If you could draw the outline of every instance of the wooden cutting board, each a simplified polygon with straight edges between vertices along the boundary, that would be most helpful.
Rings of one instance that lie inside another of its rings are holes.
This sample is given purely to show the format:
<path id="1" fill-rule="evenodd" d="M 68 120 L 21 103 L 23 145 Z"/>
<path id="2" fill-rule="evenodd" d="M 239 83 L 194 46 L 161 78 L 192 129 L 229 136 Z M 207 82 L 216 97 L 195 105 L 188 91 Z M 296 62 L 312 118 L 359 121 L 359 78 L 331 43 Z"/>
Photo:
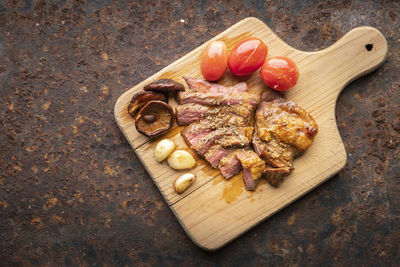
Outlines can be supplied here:
<path id="1" fill-rule="evenodd" d="M 176 194 L 173 187 L 174 180 L 187 171 L 174 171 L 165 162 L 159 163 L 154 160 L 154 150 L 156 142 L 163 138 L 172 138 L 176 143 L 178 148 L 190 151 L 179 134 L 182 127 L 175 126 L 169 133 L 156 140 L 151 140 L 141 135 L 136 131 L 133 120 L 127 112 L 127 107 L 133 95 L 142 90 L 144 85 L 160 78 L 171 78 L 186 85 L 181 76 L 201 78 L 200 67 L 200 55 L 208 43 L 207 42 L 121 95 L 115 105 L 115 118 L 122 131 L 149 173 L 165 199 L 186 232 L 197 245 L 207 250 L 218 249 L 308 192 L 341 170 L 346 162 L 346 152 L 336 125 L 335 114 L 336 101 L 341 90 L 353 80 L 373 70 L 384 62 L 388 50 L 385 38 L 377 29 L 370 27 L 359 27 L 352 30 L 328 48 L 315 52 L 299 51 L 283 42 L 276 34 L 261 21 L 255 18 L 246 18 L 210 40 L 223 40 L 230 51 L 239 40 L 252 36 L 262 39 L 269 48 L 268 56 L 288 56 L 297 63 L 300 73 L 297 85 L 286 94 L 287 98 L 296 102 L 311 113 L 318 125 L 319 131 L 314 143 L 303 155 L 295 159 L 294 164 L 295 169 L 278 188 L 274 188 L 264 181 L 260 182 L 255 192 L 245 191 L 241 173 L 229 180 L 225 180 L 216 169 L 212 168 L 202 159 L 193 154 L 197 160 L 197 166 L 192 170 L 197 176 L 196 180 L 183 195 Z M 266 89 L 257 72 L 245 78 L 234 77 L 228 71 L 218 83 L 230 86 L 240 81 L 246 81 L 250 91 L 259 92 Z M 170 101 L 171 105 L 177 105 L 171 96 Z"/>

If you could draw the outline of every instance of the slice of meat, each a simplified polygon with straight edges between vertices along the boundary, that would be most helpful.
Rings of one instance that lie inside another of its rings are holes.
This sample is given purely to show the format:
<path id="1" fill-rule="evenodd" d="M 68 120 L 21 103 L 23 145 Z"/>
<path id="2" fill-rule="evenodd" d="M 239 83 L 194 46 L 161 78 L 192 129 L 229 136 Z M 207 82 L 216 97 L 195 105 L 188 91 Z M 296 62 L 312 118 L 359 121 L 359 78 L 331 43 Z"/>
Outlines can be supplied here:
<path id="1" fill-rule="evenodd" d="M 249 104 L 253 106 L 257 106 L 260 97 L 256 94 L 244 92 L 238 93 L 227 94 L 221 93 L 208 93 L 189 91 L 184 91 L 177 94 L 177 100 L 179 104 L 185 104 L 190 103 L 206 105 L 215 106 L 229 105 L 242 104 Z"/>
<path id="2" fill-rule="evenodd" d="M 217 143 L 224 147 L 242 147 L 247 145 L 250 143 L 254 129 L 253 127 L 224 127 L 224 124 L 234 123 L 236 121 L 227 117 L 226 120 L 203 120 L 193 123 L 182 130 L 181 134 L 187 145 L 193 149 L 201 155 L 204 155 L 213 144 Z M 240 125 L 240 120 L 236 123 Z"/>
<path id="3" fill-rule="evenodd" d="M 201 119 L 207 116 L 213 115 L 217 114 L 220 108 L 216 107 L 200 105 L 201 104 L 193 104 L 189 103 L 191 104 L 178 105 L 175 109 L 175 114 L 179 125 L 187 125 L 193 122 Z"/>
<path id="4" fill-rule="evenodd" d="M 281 183 L 284 177 L 290 174 L 292 170 L 288 168 L 280 168 L 266 167 L 263 174 L 263 178 L 267 179 L 267 180 L 271 185 L 275 186 Z"/>
<path id="5" fill-rule="evenodd" d="M 210 163 L 213 168 L 217 168 L 219 165 L 221 159 L 229 154 L 234 149 L 226 148 L 225 148 L 218 144 L 215 145 L 214 145 L 204 154 L 204 158 Z"/>
<path id="6" fill-rule="evenodd" d="M 252 133 L 254 129 L 253 127 L 231 127 L 227 128 L 220 128 L 216 130 L 211 132 L 195 143 L 190 143 L 192 149 L 193 149 L 201 155 L 204 155 L 210 147 L 214 144 L 220 144 L 224 147 L 243 147 L 249 145 L 252 137 Z"/>
<path id="7" fill-rule="evenodd" d="M 228 114 L 232 114 L 245 118 L 249 119 L 247 120 L 249 121 L 253 115 L 256 106 L 245 103 L 243 103 L 239 105 L 235 105 L 224 107 L 222 107 L 220 113 Z"/>
<path id="8" fill-rule="evenodd" d="M 182 130 L 181 132 L 181 136 L 183 137 L 185 141 L 190 147 L 197 143 L 210 133 L 214 130 L 213 129 L 207 128 L 203 128 L 202 129 L 203 125 L 190 125 Z"/>
<path id="9" fill-rule="evenodd" d="M 229 115 L 221 113 L 214 116 L 208 116 L 201 120 L 195 122 L 186 127 L 181 131 L 181 135 L 185 138 L 187 136 L 197 135 L 196 132 L 201 132 L 208 131 L 208 133 L 213 130 L 221 128 L 225 130 L 230 127 L 245 127 L 248 123 L 248 118 L 241 117 L 236 115 L 229 114 Z"/>
<path id="10" fill-rule="evenodd" d="M 252 140 L 254 151 L 270 165 L 273 167 L 287 168 L 291 170 L 293 169 L 293 159 L 297 153 L 297 149 L 293 146 L 279 141 L 272 135 L 269 142 L 262 141 L 259 136 L 257 130 L 255 130 Z"/>
<path id="11" fill-rule="evenodd" d="M 178 105 L 175 109 L 175 114 L 179 125 L 187 125 L 193 122 L 204 118 L 208 116 L 216 116 L 220 115 L 229 116 L 231 114 L 239 116 L 243 118 L 249 119 L 253 113 L 255 107 L 248 104 L 235 105 L 229 106 L 215 107 L 189 103 L 190 104 Z"/>
<path id="12" fill-rule="evenodd" d="M 233 126 L 238 127 L 247 125 L 249 120 L 249 117 L 245 117 L 234 114 L 230 114 L 224 113 L 220 112 L 222 113 L 218 113 L 213 116 L 208 116 L 203 119 L 200 121 L 193 123 L 196 124 L 201 124 L 209 128 L 215 129 L 223 127 L 231 127 L 229 126 L 235 127 Z"/>
<path id="13" fill-rule="evenodd" d="M 219 140 L 215 141 L 223 147 L 243 147 L 249 145 L 251 141 L 254 128 L 252 127 L 231 127 L 226 129 L 223 128 L 216 131 L 222 131 L 223 135 Z"/>
<path id="14" fill-rule="evenodd" d="M 224 157 L 220 160 L 219 167 L 221 173 L 225 179 L 229 179 L 235 175 L 239 173 L 242 168 L 239 160 L 236 156 L 236 153 L 232 152 L 227 156 Z"/>
<path id="15" fill-rule="evenodd" d="M 245 186 L 247 190 L 251 191 L 255 190 L 258 180 L 262 175 L 265 169 L 265 163 L 253 150 L 248 149 L 248 150 L 236 150 L 236 156 L 239 160 L 242 166 L 243 170 L 243 178 Z"/>
<path id="16" fill-rule="evenodd" d="M 255 190 L 258 180 L 262 176 L 266 166 L 264 161 L 253 151 L 248 147 L 244 148 L 235 150 L 227 156 L 221 159 L 219 167 L 220 171 L 224 178 L 228 179 L 237 174 L 243 167 L 243 179 L 246 189 L 250 191 Z"/>
<path id="17" fill-rule="evenodd" d="M 293 102 L 270 94 L 269 96 L 272 101 L 260 103 L 257 109 L 255 117 L 256 125 L 256 129 L 252 141 L 253 147 L 256 153 L 270 166 L 265 169 L 264 176 L 273 185 L 279 184 L 286 175 L 290 174 L 293 169 L 293 159 L 299 151 L 303 151 L 311 145 L 318 130 L 317 124 L 310 114 Z M 263 98 L 268 99 L 265 95 Z"/>
<path id="18" fill-rule="evenodd" d="M 317 124 L 310 114 L 292 101 L 284 99 L 278 99 L 268 102 L 263 102 L 260 104 L 256 113 L 256 121 L 257 129 L 260 139 L 269 143 L 273 135 L 278 140 L 287 144 L 293 145 L 298 151 L 302 151 L 306 149 L 311 145 L 318 130 Z"/>
<path id="19" fill-rule="evenodd" d="M 183 77 L 191 90 L 199 92 L 207 93 L 207 92 L 211 93 L 215 93 L 220 94 L 218 93 L 227 94 L 245 92 L 247 91 L 247 85 L 245 82 L 241 82 L 232 86 L 228 87 L 214 83 L 210 83 L 210 82 L 204 80 L 191 78 L 187 77 Z"/>

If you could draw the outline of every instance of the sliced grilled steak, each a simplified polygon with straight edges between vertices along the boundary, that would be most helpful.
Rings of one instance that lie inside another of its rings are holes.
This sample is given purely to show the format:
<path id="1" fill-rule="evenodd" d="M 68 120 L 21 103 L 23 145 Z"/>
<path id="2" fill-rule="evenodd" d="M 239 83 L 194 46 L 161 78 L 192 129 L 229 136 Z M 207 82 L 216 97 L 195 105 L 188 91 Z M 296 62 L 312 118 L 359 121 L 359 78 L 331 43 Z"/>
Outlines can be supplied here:
<path id="1" fill-rule="evenodd" d="M 258 108 L 255 116 L 256 120 L 257 130 L 261 140 L 268 142 L 270 141 L 273 135 L 280 141 L 294 146 L 297 150 L 302 151 L 306 149 L 311 145 L 318 130 L 317 124 L 310 114 L 295 103 L 286 99 L 277 99 L 269 102 L 262 102 Z"/>
<path id="2" fill-rule="evenodd" d="M 219 167 L 222 175 L 227 179 L 239 173 L 243 168 L 243 177 L 246 190 L 255 190 L 259 177 L 265 177 L 271 185 L 278 185 L 293 169 L 293 159 L 297 153 L 306 149 L 312 144 L 314 138 L 318 131 L 317 125 L 311 115 L 291 101 L 286 100 L 282 95 L 271 90 L 265 90 L 261 96 L 247 92 L 247 85 L 243 83 L 228 87 L 197 79 L 185 78 L 190 90 L 178 93 L 177 98 L 179 105 L 176 109 L 177 122 L 181 125 L 191 124 L 182 130 L 181 134 L 188 146 L 201 155 L 215 168 Z M 253 117 L 254 110 L 261 97 L 261 102 L 258 106 L 255 117 Z M 254 151 L 248 146 L 251 140 Z"/>
<path id="3" fill-rule="evenodd" d="M 201 124 L 193 124 L 186 127 L 181 131 L 181 135 L 189 146 L 190 147 L 196 144 L 206 136 L 213 131 L 213 129 L 206 127 L 205 127 Z"/>
<path id="4" fill-rule="evenodd" d="M 201 155 L 204 155 L 210 147 L 214 144 L 220 144 L 224 147 L 243 147 L 249 145 L 251 140 L 252 134 L 254 127 L 230 127 L 228 128 L 220 128 L 206 135 L 202 139 L 195 143 L 192 142 L 188 144 L 189 146 Z M 186 138 L 184 137 L 184 138 L 186 142 Z"/>
<path id="5" fill-rule="evenodd" d="M 257 106 L 260 97 L 256 94 L 244 92 L 238 93 L 227 94 L 221 93 L 208 93 L 188 91 L 182 91 L 184 92 L 179 92 L 177 96 L 177 100 L 179 104 L 185 104 L 190 103 L 206 105 L 215 106 L 229 105 L 242 104 L 249 104 L 253 106 Z"/>
<path id="6" fill-rule="evenodd" d="M 280 168 L 266 167 L 264 171 L 263 176 L 270 184 L 275 186 L 277 185 L 282 181 L 284 177 L 290 174 L 292 170 L 288 168 Z"/>
<path id="7" fill-rule="evenodd" d="M 243 170 L 243 178 L 246 189 L 251 191 L 255 190 L 258 180 L 262 175 L 264 171 L 265 167 L 265 162 L 253 151 L 249 149 L 245 150 L 237 150 L 236 155 L 240 162 L 242 166 Z"/>
<path id="8" fill-rule="evenodd" d="M 225 148 L 218 144 L 215 144 L 217 145 L 213 145 L 204 155 L 204 158 L 210 163 L 213 168 L 217 168 L 219 165 L 221 159 L 226 156 L 234 150 L 230 148 Z"/>
<path id="9" fill-rule="evenodd" d="M 262 175 L 265 169 L 265 162 L 253 151 L 248 147 L 244 148 L 235 150 L 227 156 L 221 159 L 219 167 L 222 175 L 227 179 L 228 179 L 237 174 L 243 167 L 243 179 L 245 186 L 247 190 L 255 190 L 258 180 Z"/>
<path id="10" fill-rule="evenodd" d="M 215 116 L 219 114 L 225 116 L 230 116 L 231 114 L 239 116 L 244 118 L 249 119 L 254 111 L 254 106 L 247 104 L 217 107 L 188 103 L 190 104 L 178 105 L 175 109 L 175 114 L 179 125 L 187 125 L 195 121 L 199 120 L 208 116 Z"/>
<path id="11" fill-rule="evenodd" d="M 207 151 L 210 146 L 217 142 L 218 143 L 225 147 L 234 146 L 243 146 L 248 145 L 251 140 L 254 129 L 253 127 L 242 127 L 247 124 L 244 118 L 236 116 L 223 116 L 220 118 L 207 118 L 193 123 L 186 127 L 181 131 L 181 135 L 184 139 L 187 145 L 202 155 Z M 226 125 L 233 125 L 230 127 L 226 127 Z"/>
<path id="12" fill-rule="evenodd" d="M 253 147 L 256 153 L 262 158 L 270 165 L 277 168 L 287 168 L 291 170 L 293 169 L 293 159 L 297 152 L 297 150 L 294 146 L 278 141 L 272 134 L 270 141 L 266 142 L 261 140 L 257 131 L 257 129 L 254 133 L 252 141 Z"/>
<path id="13" fill-rule="evenodd" d="M 216 130 L 216 132 L 221 132 L 222 134 L 222 138 L 220 138 L 216 141 L 219 145 L 220 143 L 222 147 L 243 147 L 249 145 L 252 139 L 252 136 L 254 129 L 253 127 L 230 127 L 228 128 L 221 128 Z"/>
<path id="14" fill-rule="evenodd" d="M 227 156 L 224 157 L 220 160 L 219 167 L 221 173 L 225 179 L 229 179 L 240 172 L 241 168 L 241 164 L 239 160 L 236 156 L 236 152 L 232 152 Z"/>
<path id="15" fill-rule="evenodd" d="M 256 129 L 252 141 L 254 149 L 258 155 L 268 163 L 272 168 L 266 168 L 265 176 L 271 184 L 277 184 L 282 180 L 284 176 L 289 174 L 293 169 L 293 159 L 298 152 L 306 149 L 311 145 L 318 130 L 317 124 L 310 114 L 293 102 L 283 98 L 279 98 L 268 102 L 263 102 L 258 106 L 255 117 L 256 123 Z"/>
<path id="16" fill-rule="evenodd" d="M 213 116 L 208 116 L 201 120 L 195 122 L 186 127 L 181 131 L 181 135 L 186 136 L 196 132 L 201 131 L 209 130 L 209 132 L 216 129 L 221 128 L 237 127 L 242 127 L 248 125 L 248 118 L 245 118 L 238 116 L 230 114 L 229 115 L 223 114 L 217 114 Z"/>
<path id="17" fill-rule="evenodd" d="M 213 83 L 209 83 L 209 82 L 204 80 L 191 78 L 187 77 L 183 77 L 188 85 L 190 89 L 194 91 L 207 93 L 207 92 L 215 94 L 215 93 L 220 94 L 218 93 L 227 94 L 245 92 L 247 91 L 247 85 L 245 82 L 241 82 L 232 86 L 228 87 L 221 85 Z"/>
<path id="18" fill-rule="evenodd" d="M 200 105 L 201 104 L 193 104 L 189 103 L 191 104 L 178 105 L 175 109 L 175 114 L 179 125 L 187 125 L 193 122 L 201 119 L 207 116 L 214 115 L 218 113 L 220 109 L 220 108 L 216 107 Z"/>

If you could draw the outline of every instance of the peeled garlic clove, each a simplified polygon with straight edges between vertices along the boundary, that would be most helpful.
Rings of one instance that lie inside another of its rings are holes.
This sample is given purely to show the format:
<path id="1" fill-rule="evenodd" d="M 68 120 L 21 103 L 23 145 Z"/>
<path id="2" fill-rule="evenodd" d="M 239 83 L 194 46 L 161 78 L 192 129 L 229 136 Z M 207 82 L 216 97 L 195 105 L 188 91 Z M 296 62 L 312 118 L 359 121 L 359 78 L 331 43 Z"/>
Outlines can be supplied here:
<path id="1" fill-rule="evenodd" d="M 177 170 L 188 169 L 192 168 L 194 167 L 196 162 L 192 155 L 188 152 L 184 150 L 177 150 L 170 154 L 167 160 L 168 163 L 170 167 Z"/>
<path id="2" fill-rule="evenodd" d="M 187 173 L 183 175 L 176 179 L 175 184 L 175 189 L 178 194 L 180 194 L 182 193 L 192 184 L 196 177 L 194 174 L 190 173 Z"/>
<path id="3" fill-rule="evenodd" d="M 154 156 L 155 154 L 155 159 L 159 162 L 161 162 L 169 156 L 175 148 L 176 146 L 174 142 L 172 140 L 168 139 L 164 139 L 159 142 L 158 142 L 156 146 Z"/>

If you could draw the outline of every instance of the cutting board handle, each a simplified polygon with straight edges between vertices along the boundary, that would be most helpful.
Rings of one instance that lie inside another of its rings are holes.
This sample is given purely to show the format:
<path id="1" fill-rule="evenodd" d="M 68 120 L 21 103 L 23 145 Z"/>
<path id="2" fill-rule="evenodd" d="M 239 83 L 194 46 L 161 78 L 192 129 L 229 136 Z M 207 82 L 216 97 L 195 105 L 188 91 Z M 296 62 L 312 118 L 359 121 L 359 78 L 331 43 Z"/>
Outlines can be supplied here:
<path id="1" fill-rule="evenodd" d="M 343 88 L 352 81 L 372 71 L 384 62 L 387 54 L 388 48 L 386 40 L 380 31 L 372 27 L 364 26 L 355 28 L 347 33 L 339 40 L 327 48 L 316 52 L 300 52 L 299 59 L 305 63 L 301 65 L 312 66 L 300 74 L 300 83 L 304 82 L 309 85 L 311 82 L 318 86 L 313 87 L 325 94 L 330 94 L 326 96 L 335 101 Z M 303 91 L 305 86 L 302 86 Z M 310 92 L 303 92 L 304 93 L 312 93 Z"/>

